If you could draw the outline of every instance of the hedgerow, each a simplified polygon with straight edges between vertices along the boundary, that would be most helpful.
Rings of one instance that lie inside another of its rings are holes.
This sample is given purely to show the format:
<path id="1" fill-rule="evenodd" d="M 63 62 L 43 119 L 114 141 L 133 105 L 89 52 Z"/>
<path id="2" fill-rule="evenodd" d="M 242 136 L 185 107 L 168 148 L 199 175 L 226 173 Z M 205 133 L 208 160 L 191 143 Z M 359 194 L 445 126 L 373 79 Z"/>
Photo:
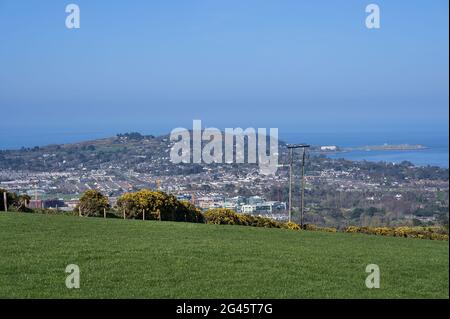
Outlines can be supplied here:
<path id="1" fill-rule="evenodd" d="M 416 238 L 422 239 L 443 240 L 448 240 L 448 234 L 446 230 L 440 227 L 405 227 L 407 226 L 393 228 L 387 227 L 378 227 L 376 228 L 368 227 L 348 226 L 343 232 L 350 233 L 361 233 L 374 235 L 391 236 L 395 237 Z"/>
<path id="2" fill-rule="evenodd" d="M 286 228 L 283 223 L 278 222 L 272 219 L 258 216 L 243 214 L 239 214 L 230 209 L 220 208 L 216 208 L 214 209 L 210 209 L 204 213 L 204 217 L 205 223 L 210 224 L 218 224 L 250 226 L 256 227 L 275 228 Z"/>
<path id="3" fill-rule="evenodd" d="M 332 227 L 321 227 L 311 224 L 306 224 L 304 228 L 305 228 L 305 230 L 313 231 L 317 231 L 332 232 L 333 233 L 337 232 L 337 229 Z"/>
<path id="4" fill-rule="evenodd" d="M 263 217 L 245 214 L 239 214 L 232 210 L 223 208 L 213 208 L 215 209 L 210 209 L 204 213 L 204 220 L 206 224 L 233 225 L 250 226 L 254 227 L 275 228 L 280 228 L 292 230 L 296 230 L 296 231 L 301 229 L 300 225 L 293 222 L 288 222 L 284 223 L 276 221 L 272 219 Z"/>
<path id="5" fill-rule="evenodd" d="M 124 194 L 118 200 L 115 209 L 109 209 L 106 198 L 98 192 L 89 197 L 84 195 L 81 207 L 82 216 L 100 216 L 103 210 L 107 218 L 116 218 L 124 216 L 124 218 L 172 221 L 178 221 L 224 225 L 235 225 L 270 228 L 280 228 L 298 231 L 301 230 L 301 226 L 293 222 L 279 222 L 275 220 L 258 216 L 237 213 L 233 210 L 222 208 L 210 209 L 203 214 L 198 208 L 188 202 L 177 200 L 174 195 L 159 191 L 142 190 L 137 192 Z M 349 226 L 342 231 L 346 233 L 357 233 L 386 236 L 413 238 L 437 240 L 448 240 L 448 230 L 442 227 L 369 227 Z M 50 214 L 78 215 L 80 211 L 78 207 L 72 212 L 65 212 L 49 209 L 30 209 L 25 205 L 29 197 L 19 196 L 13 193 L 8 193 L 11 211 L 17 211 Z M 337 228 L 327 227 L 320 227 L 310 224 L 305 224 L 303 229 L 309 231 L 338 232 Z M 100 197 L 101 203 L 97 204 Z"/>

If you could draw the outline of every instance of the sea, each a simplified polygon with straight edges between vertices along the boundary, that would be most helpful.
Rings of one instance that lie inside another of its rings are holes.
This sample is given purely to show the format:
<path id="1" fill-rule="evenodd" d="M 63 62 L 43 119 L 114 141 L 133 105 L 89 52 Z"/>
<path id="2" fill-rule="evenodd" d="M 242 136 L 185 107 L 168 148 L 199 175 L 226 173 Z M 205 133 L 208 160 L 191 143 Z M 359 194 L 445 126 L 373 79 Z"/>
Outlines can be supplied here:
<path id="1" fill-rule="evenodd" d="M 279 128 L 279 138 L 288 143 L 306 143 L 314 145 L 335 145 L 341 147 L 356 147 L 389 144 L 420 144 L 426 146 L 426 149 L 416 150 L 399 150 L 353 151 L 330 154 L 326 155 L 331 158 L 344 158 L 349 160 L 360 161 L 364 160 L 377 162 L 381 161 L 397 163 L 404 161 L 409 161 L 416 165 L 423 166 L 431 165 L 445 168 L 449 168 L 449 137 L 448 132 L 397 132 L 393 131 L 361 132 L 294 132 L 286 131 Z M 0 149 L 18 149 L 22 147 L 30 147 L 54 144 L 70 143 L 114 136 L 113 131 L 86 131 L 79 133 L 75 130 L 58 132 L 30 131 L 16 131 L 0 132 Z M 150 134 L 159 135 L 164 133 L 158 132 L 142 132 L 142 134 Z"/>
<path id="2" fill-rule="evenodd" d="M 364 146 L 392 144 L 390 145 L 407 144 L 419 144 L 426 147 L 426 149 L 410 150 L 378 150 L 368 151 L 358 150 L 328 154 L 326 156 L 337 159 L 342 158 L 355 161 L 366 161 L 399 163 L 403 161 L 408 161 L 418 166 L 438 166 L 444 168 L 449 168 L 449 137 L 448 133 L 414 132 L 401 133 L 397 132 L 357 132 L 348 133 L 336 132 L 324 133 L 280 133 L 280 138 L 288 143 L 306 143 L 316 145 L 335 145 L 341 147 L 345 147 L 352 148 Z"/>

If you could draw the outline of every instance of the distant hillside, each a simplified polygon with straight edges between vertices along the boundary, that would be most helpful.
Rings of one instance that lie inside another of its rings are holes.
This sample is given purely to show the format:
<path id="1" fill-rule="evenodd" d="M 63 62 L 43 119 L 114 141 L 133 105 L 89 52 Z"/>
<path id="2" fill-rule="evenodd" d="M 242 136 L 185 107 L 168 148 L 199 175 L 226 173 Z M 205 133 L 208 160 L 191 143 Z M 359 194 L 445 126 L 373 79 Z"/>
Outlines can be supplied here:
<path id="1" fill-rule="evenodd" d="M 134 155 L 152 155 L 158 152 L 163 146 L 162 141 L 151 137 L 144 137 L 141 139 L 113 137 L 109 138 L 62 145 L 50 145 L 41 147 L 27 148 L 23 148 L 20 150 L 10 150 L 0 152 L 0 167 L 6 169 L 40 171 L 77 169 L 98 167 L 107 164 L 114 165 L 115 162 L 123 160 L 129 161 L 133 161 Z M 145 149 L 142 145 L 149 145 Z"/>
<path id="2" fill-rule="evenodd" d="M 41 147 L 25 148 L 18 150 L 6 150 L 0 151 L 0 169 L 40 171 L 94 170 L 99 169 L 131 169 L 144 172 L 151 170 L 156 174 L 173 174 L 187 174 L 201 171 L 201 165 L 173 165 L 170 161 L 170 149 L 173 144 L 170 140 L 169 134 L 156 137 L 152 135 L 142 135 L 138 133 L 124 133 L 113 137 L 69 144 L 49 145 Z M 281 155 L 285 154 L 285 142 L 279 141 Z"/>

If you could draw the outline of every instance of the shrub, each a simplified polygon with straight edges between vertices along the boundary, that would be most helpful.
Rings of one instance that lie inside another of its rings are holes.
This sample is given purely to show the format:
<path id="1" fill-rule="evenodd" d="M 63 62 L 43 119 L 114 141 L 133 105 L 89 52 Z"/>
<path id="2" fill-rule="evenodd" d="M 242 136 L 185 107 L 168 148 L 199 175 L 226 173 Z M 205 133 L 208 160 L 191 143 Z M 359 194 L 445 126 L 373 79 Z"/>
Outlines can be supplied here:
<path id="1" fill-rule="evenodd" d="M 385 227 L 379 227 L 375 228 L 367 227 L 350 226 L 345 229 L 345 232 L 350 233 L 360 233 L 376 235 L 387 236 L 399 237 L 412 238 L 429 239 L 436 240 L 448 240 L 448 234 L 446 230 L 440 227 L 405 227 L 407 226 L 393 228 Z"/>
<path id="2" fill-rule="evenodd" d="M 319 231 L 330 232 L 334 233 L 337 232 L 337 229 L 332 227 L 321 227 L 311 224 L 305 224 L 304 227 L 305 230 L 314 231 Z"/>
<path id="3" fill-rule="evenodd" d="M 282 225 L 283 228 L 293 230 L 299 230 L 301 229 L 300 225 L 296 224 L 298 223 L 291 222 L 287 222 Z"/>
<path id="4" fill-rule="evenodd" d="M 137 192 L 124 194 L 117 200 L 117 206 L 120 212 L 125 212 L 125 216 L 128 218 L 142 218 L 145 213 L 145 219 L 154 220 L 177 221 L 194 222 L 199 223 L 203 222 L 203 216 L 198 208 L 187 202 L 177 200 L 175 196 L 164 192 L 158 191 L 142 190 Z"/>
<path id="5" fill-rule="evenodd" d="M 258 227 L 273 228 L 282 228 L 283 224 L 276 221 L 272 219 L 263 217 L 244 214 L 239 214 L 230 209 L 220 208 L 213 209 L 209 209 L 204 215 L 205 223 L 210 224 L 216 224 L 237 225 Z"/>
<path id="6" fill-rule="evenodd" d="M 31 210 L 27 206 L 31 198 L 27 195 L 17 195 L 16 193 L 12 192 L 8 192 L 7 190 L 0 188 L 0 211 L 4 211 L 5 209 L 4 197 L 4 193 L 6 193 L 7 205 L 9 210 L 19 212 L 31 212 Z"/>
<path id="7" fill-rule="evenodd" d="M 204 213 L 204 217 L 205 223 L 210 224 L 216 224 L 237 225 L 249 225 L 251 222 L 249 216 L 242 216 L 241 219 L 237 213 L 229 209 L 219 208 L 214 209 L 210 209 Z"/>
<path id="8" fill-rule="evenodd" d="M 109 208 L 108 198 L 100 192 L 96 190 L 87 190 L 81 197 L 79 203 L 75 209 L 77 213 L 79 209 L 83 216 L 103 216 L 104 210 Z"/>
<path id="9" fill-rule="evenodd" d="M 177 209 L 177 216 L 181 217 L 185 217 L 181 220 L 186 222 L 203 223 L 204 221 L 204 217 L 199 208 L 195 207 L 194 205 L 189 202 L 185 201 L 179 201 L 179 205 Z"/>

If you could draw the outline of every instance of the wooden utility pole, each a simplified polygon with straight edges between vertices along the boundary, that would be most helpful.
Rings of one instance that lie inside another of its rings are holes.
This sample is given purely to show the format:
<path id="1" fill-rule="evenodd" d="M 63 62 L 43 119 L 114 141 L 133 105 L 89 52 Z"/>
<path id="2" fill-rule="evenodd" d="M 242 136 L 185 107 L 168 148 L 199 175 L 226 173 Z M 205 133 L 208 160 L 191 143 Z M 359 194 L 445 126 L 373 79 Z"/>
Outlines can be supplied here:
<path id="1" fill-rule="evenodd" d="M 103 211 L 104 218 L 106 218 L 106 208 L 104 208 Z"/>
<path id="2" fill-rule="evenodd" d="M 293 148 L 289 148 L 289 205 L 289 214 L 288 221 L 291 222 L 292 212 L 292 188 L 293 162 Z"/>
<path id="3" fill-rule="evenodd" d="M 305 167 L 305 157 L 306 149 L 304 146 L 303 150 L 302 159 L 301 179 L 302 184 L 301 187 L 301 220 L 300 225 L 301 223 L 301 227 L 303 230 L 304 222 L 304 197 L 305 179 L 304 173 Z"/>
<path id="4" fill-rule="evenodd" d="M 311 146 L 307 144 L 295 144 L 293 145 L 286 145 L 289 150 L 290 161 L 289 168 L 289 222 L 291 221 L 292 215 L 292 195 L 293 173 L 293 150 L 297 148 L 302 148 L 303 150 L 302 161 L 302 165 L 301 176 L 302 180 L 301 201 L 300 203 L 301 207 L 301 217 L 300 215 L 301 223 L 301 227 L 303 228 L 304 201 L 304 175 L 305 153 L 305 149 Z"/>
<path id="5" fill-rule="evenodd" d="M 8 210 L 7 197 L 7 193 L 5 190 L 3 193 L 4 207 L 4 211 L 7 212 Z"/>
<path id="6" fill-rule="evenodd" d="M 78 209 L 79 213 L 79 217 L 83 216 L 82 215 L 81 210 L 81 206 L 79 206 Z"/>

